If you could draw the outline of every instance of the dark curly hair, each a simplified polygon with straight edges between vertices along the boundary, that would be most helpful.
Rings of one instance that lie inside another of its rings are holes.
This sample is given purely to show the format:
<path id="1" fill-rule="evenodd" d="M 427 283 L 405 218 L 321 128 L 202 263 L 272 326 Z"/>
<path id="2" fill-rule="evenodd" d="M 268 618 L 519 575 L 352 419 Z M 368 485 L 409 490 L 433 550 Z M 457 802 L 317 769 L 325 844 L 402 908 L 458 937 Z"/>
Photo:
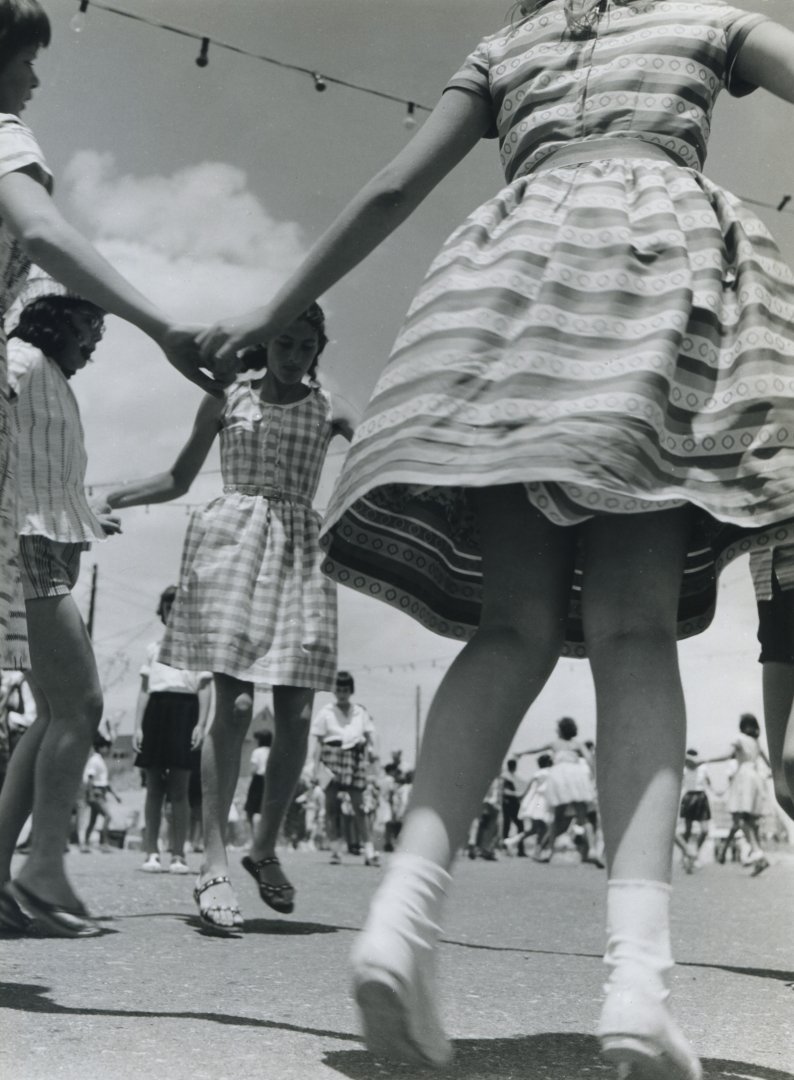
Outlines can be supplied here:
<path id="1" fill-rule="evenodd" d="M 51 30 L 49 18 L 37 0 L 0 0 L 0 69 L 19 51 L 32 46 L 48 47 L 51 37 Z"/>
<path id="2" fill-rule="evenodd" d="M 312 383 L 316 381 L 317 368 L 319 359 L 328 342 L 328 338 L 325 330 L 325 314 L 318 303 L 313 302 L 294 322 L 305 321 L 317 332 L 318 344 L 316 355 L 307 374 Z M 267 344 L 258 344 L 247 348 L 240 354 L 240 371 L 254 370 L 267 367 Z"/>
<path id="3" fill-rule="evenodd" d="M 40 349 L 47 356 L 57 361 L 67 342 L 66 336 L 70 329 L 69 317 L 76 310 L 85 310 L 99 320 L 104 320 L 104 312 L 94 304 L 84 299 L 53 295 L 37 298 L 25 306 L 21 313 L 18 323 L 9 337 L 17 337 Z"/>
<path id="4" fill-rule="evenodd" d="M 574 738 L 578 732 L 578 728 L 575 721 L 569 717 L 563 717 L 558 721 L 557 730 L 560 738 L 567 740 Z"/>

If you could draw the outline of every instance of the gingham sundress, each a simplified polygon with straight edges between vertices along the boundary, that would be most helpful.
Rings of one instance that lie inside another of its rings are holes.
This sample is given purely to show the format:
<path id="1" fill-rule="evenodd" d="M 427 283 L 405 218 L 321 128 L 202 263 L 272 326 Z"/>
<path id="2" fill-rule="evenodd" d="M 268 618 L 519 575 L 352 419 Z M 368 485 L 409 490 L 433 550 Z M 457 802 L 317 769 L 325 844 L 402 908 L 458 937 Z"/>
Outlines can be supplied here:
<path id="1" fill-rule="evenodd" d="M 260 684 L 298 686 L 322 690 L 333 690 L 336 667 L 337 626 L 335 585 L 321 573 L 320 516 L 312 506 L 333 427 L 329 396 L 317 387 L 296 404 L 274 405 L 261 400 L 258 381 L 240 380 L 228 390 L 220 434 L 223 495 L 192 513 L 184 544 L 178 590 L 159 655 L 160 661 L 175 667 L 221 673 Z"/>
<path id="2" fill-rule="evenodd" d="M 731 74 L 742 41 L 762 19 L 715 0 L 592 0 L 578 29 L 568 25 L 564 0 L 546 0 L 532 15 L 482 41 L 447 86 L 480 96 L 491 109 L 507 185 L 472 214 L 447 240 L 416 295 L 351 447 L 325 517 L 326 571 L 337 581 L 385 601 L 443 635 L 466 640 L 479 623 L 482 585 L 481 554 L 467 491 L 472 488 L 523 483 L 529 500 L 554 523 L 572 526 L 596 514 L 641 512 L 689 503 L 696 508 L 679 605 L 679 636 L 697 634 L 712 620 L 717 569 L 736 554 L 794 538 L 794 461 L 794 280 L 766 228 L 739 200 L 702 176 L 713 103 L 724 87 L 737 96 L 750 90 Z M 579 598 L 586 584 L 577 568 L 570 599 L 566 652 L 584 655 Z"/>

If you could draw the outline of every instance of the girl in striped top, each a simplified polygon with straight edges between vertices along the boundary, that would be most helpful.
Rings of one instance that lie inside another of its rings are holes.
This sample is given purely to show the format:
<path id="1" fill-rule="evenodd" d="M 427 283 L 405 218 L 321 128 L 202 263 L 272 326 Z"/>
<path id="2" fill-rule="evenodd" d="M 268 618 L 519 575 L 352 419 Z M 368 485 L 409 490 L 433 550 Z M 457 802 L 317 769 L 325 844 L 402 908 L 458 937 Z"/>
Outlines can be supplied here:
<path id="1" fill-rule="evenodd" d="M 220 435 L 223 494 L 193 513 L 184 543 L 179 586 L 159 656 L 161 664 L 214 672 L 215 716 L 202 745 L 202 781 L 205 858 L 193 893 L 203 925 L 210 931 L 228 935 L 243 923 L 228 874 L 226 823 L 239 771 L 242 742 L 251 720 L 255 682 L 272 686 L 275 735 L 266 769 L 260 819 L 244 867 L 257 881 L 262 901 L 281 913 L 292 912 L 295 892 L 274 854 L 279 830 L 305 763 L 314 691 L 333 689 L 336 669 L 336 603 L 334 585 L 321 573 L 320 519 L 312 504 L 329 444 L 335 434 L 350 439 L 353 425 L 344 404 L 331 399 L 315 379 L 317 363 L 327 341 L 323 311 L 315 303 L 265 346 L 249 350 L 246 363 L 263 371 L 245 373 L 229 388 L 223 401 L 208 395 L 199 407 L 193 431 L 170 470 L 110 493 L 107 500 L 113 509 L 173 499 L 188 491 L 216 438 Z"/>
<path id="2" fill-rule="evenodd" d="M 794 34 L 720 0 L 523 0 L 510 24 L 481 42 L 451 79 L 438 106 L 409 145 L 354 198 L 285 287 L 263 308 L 214 326 L 200 336 L 205 358 L 223 370 L 242 345 L 275 333 L 382 242 L 482 137 L 496 137 L 507 184 L 450 235 L 419 289 L 351 447 L 325 519 L 326 571 L 337 580 L 395 605 L 437 632 L 467 641 L 432 703 L 401 840 L 354 952 L 354 987 L 371 1050 L 443 1064 L 452 1053 L 436 1012 L 432 962 L 448 870 L 519 722 L 551 673 L 563 647 L 589 658 L 597 690 L 599 791 L 608 859 L 608 984 L 599 1029 L 603 1053 L 633 1076 L 697 1080 L 701 1067 L 667 1010 L 670 876 L 685 740 L 685 716 L 675 638 L 704 630 L 714 610 L 716 567 L 729 557 L 794 536 L 794 332 L 794 282 L 766 228 L 739 200 L 702 175 L 713 105 L 723 88 L 738 96 L 760 86 L 794 103 Z"/>
<path id="3" fill-rule="evenodd" d="M 73 937 L 91 936 L 101 932 L 66 878 L 63 857 L 71 815 L 85 762 L 102 715 L 102 693 L 91 641 L 71 593 L 78 577 L 81 554 L 92 543 L 119 531 L 118 519 L 89 505 L 84 490 L 86 459 L 79 409 L 69 382 L 89 361 L 103 333 L 104 317 L 101 310 L 41 274 L 29 279 L 21 295 L 22 310 L 9 342 L 9 379 L 19 431 L 17 451 L 19 556 L 30 656 L 30 680 L 38 715 L 14 757 L 0 799 L 0 880 L 8 882 L 13 845 L 31 808 L 33 819 L 31 851 L 25 866 L 6 889 L 4 907 L 13 899 L 49 934 Z M 50 899 L 43 886 L 54 881 L 61 884 L 59 899 Z"/>

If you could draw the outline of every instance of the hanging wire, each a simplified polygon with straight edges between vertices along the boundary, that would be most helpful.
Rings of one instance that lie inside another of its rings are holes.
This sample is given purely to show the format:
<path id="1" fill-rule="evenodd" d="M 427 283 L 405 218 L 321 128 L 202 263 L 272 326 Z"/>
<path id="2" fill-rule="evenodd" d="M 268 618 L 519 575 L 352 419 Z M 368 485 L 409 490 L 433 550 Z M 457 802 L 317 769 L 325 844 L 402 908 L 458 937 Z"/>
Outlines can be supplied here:
<path id="1" fill-rule="evenodd" d="M 414 104 L 414 109 L 428 112 L 433 111 L 430 107 L 381 90 L 338 77 L 318 73 L 316 69 L 288 62 L 266 54 L 256 53 L 230 43 L 155 19 L 125 10 L 116 6 L 95 0 L 90 0 L 90 6 L 111 14 L 158 29 L 201 42 L 202 50 L 199 60 L 203 54 L 207 63 L 203 42 L 207 42 L 206 49 L 211 44 L 217 48 L 280 68 L 309 76 L 313 80 L 317 91 L 324 91 L 329 84 L 340 86 L 354 91 L 405 105 Z M 80 11 L 84 12 L 89 5 L 89 0 L 80 0 Z M 206 66 L 205 62 L 198 66 Z"/>

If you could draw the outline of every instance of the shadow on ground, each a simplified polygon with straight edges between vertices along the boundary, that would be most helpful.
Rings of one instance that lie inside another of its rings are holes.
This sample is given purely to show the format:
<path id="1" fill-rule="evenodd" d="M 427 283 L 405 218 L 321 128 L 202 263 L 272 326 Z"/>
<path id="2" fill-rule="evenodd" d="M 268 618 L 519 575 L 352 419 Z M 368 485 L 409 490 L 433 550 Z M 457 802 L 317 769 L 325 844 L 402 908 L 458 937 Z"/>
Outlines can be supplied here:
<path id="1" fill-rule="evenodd" d="M 612 1078 L 615 1070 L 600 1060 L 598 1040 L 584 1034 L 544 1033 L 531 1036 L 511 1038 L 456 1040 L 454 1061 L 445 1069 L 422 1069 L 414 1065 L 387 1063 L 360 1049 L 330 1051 L 323 1056 L 323 1063 L 351 1080 L 402 1080 L 451 1076 L 458 1080 L 570 1080 L 582 1078 Z M 736 1061 L 711 1058 L 703 1060 L 704 1080 L 794 1080 L 792 1073 Z"/>

